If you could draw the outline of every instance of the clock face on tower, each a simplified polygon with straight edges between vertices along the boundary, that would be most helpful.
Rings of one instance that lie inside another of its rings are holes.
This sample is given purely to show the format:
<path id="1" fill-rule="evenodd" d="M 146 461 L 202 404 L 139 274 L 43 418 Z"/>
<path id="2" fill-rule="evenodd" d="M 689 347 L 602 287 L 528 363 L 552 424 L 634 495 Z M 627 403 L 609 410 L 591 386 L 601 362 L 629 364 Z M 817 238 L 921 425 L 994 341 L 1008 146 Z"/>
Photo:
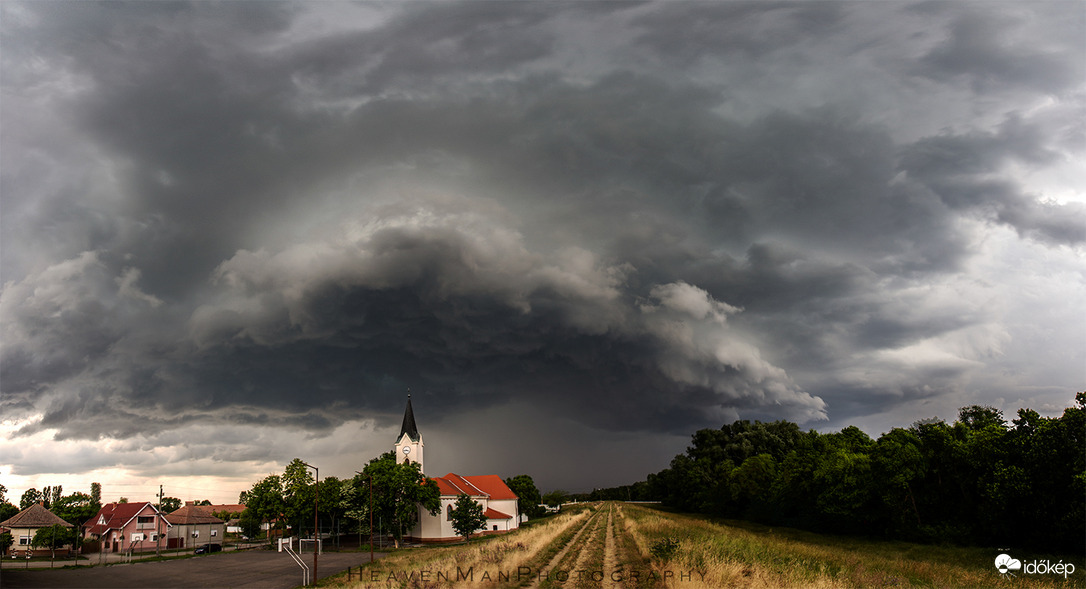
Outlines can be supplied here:
<path id="1" fill-rule="evenodd" d="M 406 455 L 410 454 L 411 450 L 410 447 L 406 446 L 405 445 L 402 449 L 402 453 L 406 456 Z"/>

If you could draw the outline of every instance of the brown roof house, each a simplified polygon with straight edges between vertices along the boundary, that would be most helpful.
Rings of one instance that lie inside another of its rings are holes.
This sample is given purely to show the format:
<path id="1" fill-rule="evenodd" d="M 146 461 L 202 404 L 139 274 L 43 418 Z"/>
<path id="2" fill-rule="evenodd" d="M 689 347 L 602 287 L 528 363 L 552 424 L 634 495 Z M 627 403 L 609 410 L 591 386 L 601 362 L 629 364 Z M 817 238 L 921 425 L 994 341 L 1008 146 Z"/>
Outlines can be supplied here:
<path id="1" fill-rule="evenodd" d="M 222 544 L 225 531 L 225 521 L 211 514 L 216 506 L 199 506 L 188 500 L 186 505 L 165 516 L 171 527 L 168 542 L 168 548 L 179 548 L 196 547 L 206 544 Z"/>
<path id="2" fill-rule="evenodd" d="M 11 532 L 14 543 L 9 550 L 11 554 L 19 553 L 24 555 L 28 550 L 34 555 L 46 555 L 51 554 L 51 550 L 47 548 L 41 549 L 34 549 L 31 545 L 34 535 L 39 528 L 47 528 L 57 524 L 70 528 L 75 527 L 54 514 L 39 503 L 35 503 L 26 509 L 22 510 L 14 516 L 0 523 L 0 529 Z"/>

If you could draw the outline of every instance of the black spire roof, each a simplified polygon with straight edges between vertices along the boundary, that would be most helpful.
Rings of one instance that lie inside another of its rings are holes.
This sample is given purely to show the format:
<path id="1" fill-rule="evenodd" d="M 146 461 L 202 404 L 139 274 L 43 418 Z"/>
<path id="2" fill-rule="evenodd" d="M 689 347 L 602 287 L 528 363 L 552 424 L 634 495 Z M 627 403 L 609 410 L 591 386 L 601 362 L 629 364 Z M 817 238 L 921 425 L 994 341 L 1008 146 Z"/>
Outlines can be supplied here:
<path id="1" fill-rule="evenodd" d="M 408 399 L 400 434 L 397 439 L 401 439 L 406 432 L 412 442 L 416 442 L 420 441 L 420 435 L 416 425 L 412 407 L 410 395 L 408 395 Z"/>

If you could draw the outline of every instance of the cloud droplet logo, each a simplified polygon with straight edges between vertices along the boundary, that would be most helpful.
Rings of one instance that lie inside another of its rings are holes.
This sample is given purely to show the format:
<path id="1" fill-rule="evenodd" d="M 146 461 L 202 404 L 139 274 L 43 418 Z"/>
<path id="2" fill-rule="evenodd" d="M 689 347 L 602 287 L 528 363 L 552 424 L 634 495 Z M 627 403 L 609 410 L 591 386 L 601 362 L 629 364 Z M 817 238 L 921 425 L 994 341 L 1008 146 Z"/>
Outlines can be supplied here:
<path id="1" fill-rule="evenodd" d="M 1000 574 L 1005 575 L 1009 574 L 1012 571 L 1019 571 L 1022 567 L 1021 561 L 1013 558 L 1007 554 L 999 554 L 995 560 L 995 565 Z"/>

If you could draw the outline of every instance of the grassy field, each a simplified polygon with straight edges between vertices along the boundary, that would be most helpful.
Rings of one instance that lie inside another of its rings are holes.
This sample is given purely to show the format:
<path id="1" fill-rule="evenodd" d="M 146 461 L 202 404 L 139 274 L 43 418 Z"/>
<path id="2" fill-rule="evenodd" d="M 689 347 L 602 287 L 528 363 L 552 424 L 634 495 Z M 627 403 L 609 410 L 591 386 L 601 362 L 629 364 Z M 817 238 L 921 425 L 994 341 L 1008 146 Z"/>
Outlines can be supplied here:
<path id="1" fill-rule="evenodd" d="M 405 549 L 362 569 L 362 581 L 356 569 L 349 583 L 345 574 L 321 581 L 320 586 L 351 588 L 437 588 L 446 587 L 611 588 L 638 589 L 652 587 L 688 588 L 751 587 L 978 587 L 1086 587 L 1086 565 L 1082 557 L 1012 554 L 1024 563 L 1039 559 L 1074 564 L 1075 572 L 1067 578 L 1057 574 L 1027 574 L 1020 570 L 1014 578 L 1001 576 L 993 565 L 997 550 L 912 544 L 822 535 L 802 531 L 669 513 L 649 506 L 609 502 L 576 507 L 506 535 L 483 538 L 466 545 Z"/>

